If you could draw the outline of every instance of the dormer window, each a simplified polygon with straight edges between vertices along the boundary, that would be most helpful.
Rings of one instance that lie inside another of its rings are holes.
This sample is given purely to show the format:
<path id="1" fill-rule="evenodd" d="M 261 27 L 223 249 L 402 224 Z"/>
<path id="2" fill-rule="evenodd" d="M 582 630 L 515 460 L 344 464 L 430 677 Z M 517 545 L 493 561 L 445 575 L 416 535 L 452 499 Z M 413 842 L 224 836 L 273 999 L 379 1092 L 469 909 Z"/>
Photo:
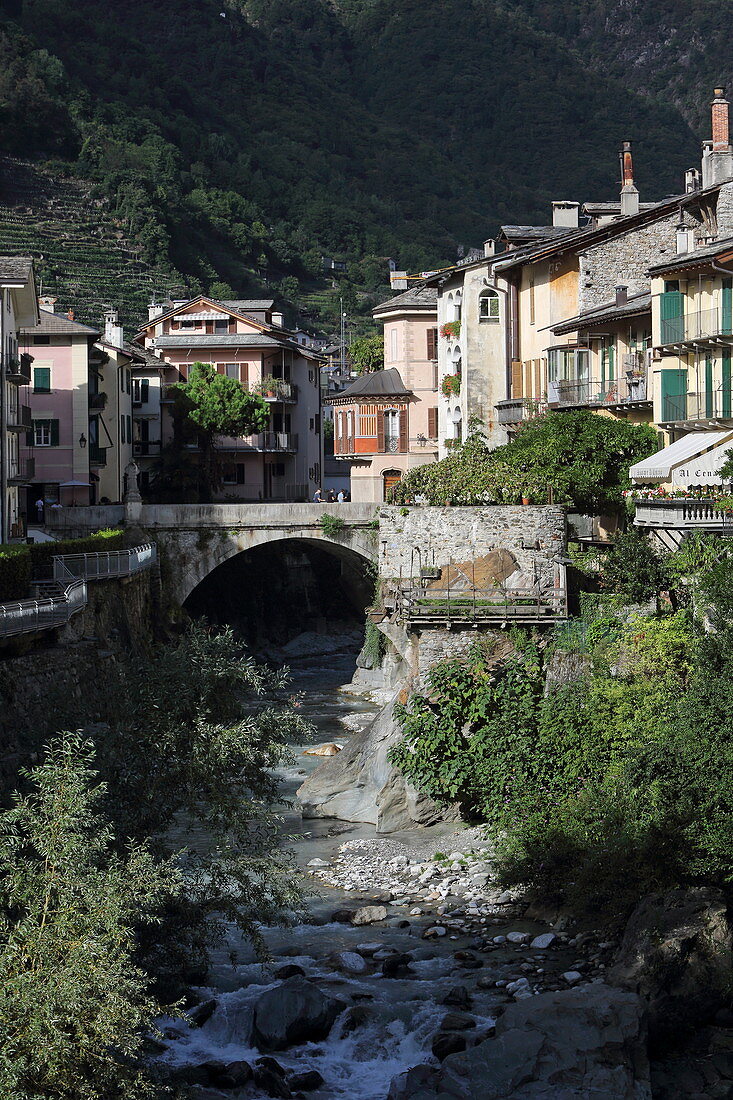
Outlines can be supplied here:
<path id="1" fill-rule="evenodd" d="M 184 329 L 192 329 L 199 328 L 201 323 L 196 320 L 181 319 L 181 327 Z"/>
<path id="2" fill-rule="evenodd" d="M 498 323 L 500 319 L 499 296 L 497 292 L 491 289 L 487 289 L 482 292 L 479 299 L 479 320 L 482 321 Z"/>
<path id="3" fill-rule="evenodd" d="M 228 333 L 229 327 L 229 322 L 227 318 L 220 320 L 214 320 L 214 334 L 224 334 Z"/>

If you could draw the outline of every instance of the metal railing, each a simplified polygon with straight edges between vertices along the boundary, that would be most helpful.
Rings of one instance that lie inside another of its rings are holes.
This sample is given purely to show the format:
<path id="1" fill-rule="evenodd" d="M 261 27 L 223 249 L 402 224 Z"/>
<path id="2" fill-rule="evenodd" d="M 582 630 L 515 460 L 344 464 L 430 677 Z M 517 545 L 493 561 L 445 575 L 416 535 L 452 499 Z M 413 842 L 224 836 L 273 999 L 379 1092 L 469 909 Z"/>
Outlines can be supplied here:
<path id="1" fill-rule="evenodd" d="M 251 437 L 252 444 L 257 450 L 268 451 L 296 451 L 298 446 L 298 435 L 293 433 L 285 432 L 263 432 Z"/>
<path id="2" fill-rule="evenodd" d="M 720 386 L 715 389 L 706 389 L 688 392 L 684 394 L 662 396 L 660 423 L 733 419 L 733 392 L 731 388 Z"/>
<path id="3" fill-rule="evenodd" d="M 161 440 L 135 440 L 133 443 L 133 455 L 148 456 L 160 454 L 161 446 Z"/>
<path id="4" fill-rule="evenodd" d="M 19 385 L 29 385 L 31 380 L 31 368 L 32 358 L 28 353 L 24 353 L 17 357 L 5 357 L 5 373 L 8 380 Z"/>
<path id="5" fill-rule="evenodd" d="M 133 575 L 151 567 L 157 559 L 157 549 L 155 543 L 148 543 L 131 549 L 71 555 L 55 556 L 53 560 L 53 576 L 56 581 L 66 573 L 90 581 Z"/>
<path id="6" fill-rule="evenodd" d="M 91 466 L 106 466 L 107 462 L 107 447 L 102 447 L 94 443 L 89 443 L 89 461 Z"/>
<path id="7" fill-rule="evenodd" d="M 690 313 L 660 320 L 660 337 L 662 345 L 690 341 L 711 339 L 717 336 L 731 336 L 733 332 L 733 325 L 730 311 L 719 308 L 690 312 Z"/>
<path id="8" fill-rule="evenodd" d="M 585 406 L 594 407 L 610 406 L 651 400 L 651 395 L 647 396 L 647 379 L 645 374 L 639 374 L 629 371 L 625 377 L 603 383 L 598 381 L 559 380 L 548 384 L 548 400 L 551 405 L 561 407 Z"/>
<path id="9" fill-rule="evenodd" d="M 8 410 L 8 427 L 11 430 L 28 431 L 32 428 L 32 423 L 31 406 L 23 404 L 14 404 L 10 403 Z"/>
<path id="10" fill-rule="evenodd" d="M 82 610 L 87 605 L 87 582 L 83 579 L 71 578 L 58 585 L 59 594 L 4 604 L 0 604 L 0 638 L 7 638 L 20 634 L 52 629 L 68 622 L 72 616 Z"/>
<path id="11" fill-rule="evenodd" d="M 259 393 L 266 401 L 277 402 L 293 402 L 297 401 L 298 389 L 297 384 L 284 380 L 277 379 L 274 387 L 266 392 L 262 392 L 262 388 L 260 383 L 254 384 L 253 391 Z"/>
<path id="12" fill-rule="evenodd" d="M 394 593 L 395 609 L 399 617 L 411 625 L 438 626 L 460 623 L 483 624 L 512 621 L 537 623 L 566 619 L 568 614 L 566 569 L 564 565 L 556 565 L 553 581 L 537 581 L 534 585 L 514 588 L 501 584 L 488 588 L 423 586 L 414 579 L 399 584 Z"/>

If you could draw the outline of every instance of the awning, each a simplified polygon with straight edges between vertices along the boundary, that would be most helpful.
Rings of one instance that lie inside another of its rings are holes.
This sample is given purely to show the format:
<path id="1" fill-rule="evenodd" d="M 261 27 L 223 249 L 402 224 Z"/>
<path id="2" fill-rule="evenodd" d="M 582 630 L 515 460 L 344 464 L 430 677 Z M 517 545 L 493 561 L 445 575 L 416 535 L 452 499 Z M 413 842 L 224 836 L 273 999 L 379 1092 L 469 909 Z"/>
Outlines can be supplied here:
<path id="1" fill-rule="evenodd" d="M 638 481 L 669 480 L 677 467 L 712 451 L 724 443 L 728 443 L 733 448 L 733 430 L 712 432 L 693 432 L 676 441 L 657 453 L 631 466 L 629 473 L 632 479 Z M 691 469 L 688 484 L 707 484 L 715 473 L 710 468 L 714 464 L 696 462 Z M 717 466 L 722 465 L 722 456 Z"/>
<path id="2" fill-rule="evenodd" d="M 189 321 L 228 320 L 228 314 L 220 311 L 200 311 L 198 312 L 182 313 L 173 317 L 173 320 L 182 321 Z"/>

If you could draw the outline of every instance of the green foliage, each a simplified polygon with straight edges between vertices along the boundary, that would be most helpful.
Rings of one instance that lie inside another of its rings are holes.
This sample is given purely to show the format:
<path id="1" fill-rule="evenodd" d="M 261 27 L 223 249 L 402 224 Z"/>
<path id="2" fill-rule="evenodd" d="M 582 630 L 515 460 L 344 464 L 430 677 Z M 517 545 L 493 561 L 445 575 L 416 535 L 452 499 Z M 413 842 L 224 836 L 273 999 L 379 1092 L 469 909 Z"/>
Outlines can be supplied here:
<path id="1" fill-rule="evenodd" d="M 649 540 L 643 532 L 633 527 L 626 532 L 618 536 L 612 549 L 607 555 L 602 568 L 602 581 L 603 587 L 633 602 L 643 602 L 657 596 L 660 591 L 669 586 L 669 574 L 665 563 L 654 553 Z"/>
<path id="2" fill-rule="evenodd" d="M 343 518 L 329 513 L 323 513 L 319 519 L 319 525 L 324 535 L 330 538 L 338 537 L 343 531 L 346 525 Z"/>
<path id="3" fill-rule="evenodd" d="M 100 1097 L 141 1098 L 158 1095 L 142 1071 L 143 1036 L 162 1009 L 149 992 L 149 979 L 135 962 L 136 927 L 159 922 L 164 899 L 181 891 L 182 879 L 171 863 L 156 861 L 145 847 L 135 843 L 116 853 L 112 830 L 101 809 L 107 793 L 96 777 L 94 746 L 75 735 L 64 734 L 48 747 L 43 763 L 27 774 L 31 789 L 0 814 L 0 1091 L 9 1100 L 96 1100 Z"/>
<path id="4" fill-rule="evenodd" d="M 550 490 L 556 503 L 571 505 L 581 512 L 599 514 L 620 509 L 623 503 L 622 491 L 629 485 L 628 469 L 633 462 L 651 453 L 656 448 L 656 437 L 651 428 L 599 416 L 585 410 L 571 410 L 558 413 L 550 411 L 522 422 L 513 441 L 494 450 L 488 449 L 479 430 L 471 430 L 465 442 L 442 461 L 411 470 L 393 489 L 393 501 L 409 502 L 419 495 L 426 496 L 428 504 L 516 503 L 520 497 L 528 496 L 536 502 L 547 498 Z"/>
<path id="5" fill-rule="evenodd" d="M 120 528 L 108 528 L 83 538 L 59 540 L 54 542 L 33 543 L 28 547 L 32 565 L 32 573 L 34 577 L 42 577 L 50 572 L 51 560 L 54 556 L 68 554 L 97 553 L 122 549 L 125 544 L 125 534 Z"/>
<path id="6" fill-rule="evenodd" d="M 384 365 L 384 339 L 382 335 L 375 335 L 371 336 L 361 336 L 353 340 L 349 348 L 349 356 L 353 369 L 358 373 L 369 373 L 383 369 Z"/>
<path id="7" fill-rule="evenodd" d="M 27 598 L 31 579 L 31 558 L 27 545 L 1 545 L 0 550 L 0 603 L 10 602 Z"/>
<path id="8" fill-rule="evenodd" d="M 728 482 L 733 481 L 733 449 L 730 449 L 725 452 L 725 460 L 719 470 L 719 474 L 723 482 Z"/>
<path id="9" fill-rule="evenodd" d="M 376 668 L 380 666 L 386 650 L 386 640 L 383 634 L 371 620 L 367 619 L 365 626 L 365 632 L 363 650 L 364 656 L 368 658 L 372 668 Z"/>
<path id="10" fill-rule="evenodd" d="M 269 408 L 261 397 L 246 390 L 239 381 L 218 373 L 210 364 L 195 362 L 190 367 L 187 382 L 174 387 L 176 403 L 175 415 L 188 420 L 196 430 L 209 436 L 216 434 L 238 437 L 265 430 L 269 421 Z"/>

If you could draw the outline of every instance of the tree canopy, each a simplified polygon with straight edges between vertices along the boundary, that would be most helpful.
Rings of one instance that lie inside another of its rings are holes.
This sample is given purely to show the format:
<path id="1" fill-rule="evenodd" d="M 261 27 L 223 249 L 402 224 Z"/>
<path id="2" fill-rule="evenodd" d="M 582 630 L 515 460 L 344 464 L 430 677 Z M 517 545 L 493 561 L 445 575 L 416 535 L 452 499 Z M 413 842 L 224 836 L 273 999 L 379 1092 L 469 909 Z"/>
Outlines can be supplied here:
<path id="1" fill-rule="evenodd" d="M 358 373 L 368 373 L 383 369 L 384 363 L 384 340 L 382 335 L 377 335 L 357 337 L 352 343 L 349 349 L 349 356 L 354 370 Z"/>
<path id="2" fill-rule="evenodd" d="M 514 503 L 527 496 L 534 504 L 551 499 L 556 503 L 569 505 L 584 513 L 597 514 L 617 510 L 623 502 L 622 491 L 629 486 L 628 470 L 631 464 L 653 452 L 657 445 L 656 434 L 651 427 L 615 420 L 582 409 L 560 412 L 549 411 L 522 421 L 512 442 L 490 451 L 480 431 L 471 432 L 464 443 L 439 462 L 412 470 L 393 490 L 393 499 L 399 503 L 407 503 L 421 497 L 434 506 L 449 503 L 468 505 L 487 503 Z"/>
<path id="3" fill-rule="evenodd" d="M 269 420 L 269 407 L 262 397 L 245 389 L 239 381 L 218 373 L 210 364 L 195 362 L 190 367 L 187 383 L 175 387 L 176 398 L 175 415 L 187 419 L 197 431 L 212 436 L 216 434 L 238 437 L 265 430 Z"/>

